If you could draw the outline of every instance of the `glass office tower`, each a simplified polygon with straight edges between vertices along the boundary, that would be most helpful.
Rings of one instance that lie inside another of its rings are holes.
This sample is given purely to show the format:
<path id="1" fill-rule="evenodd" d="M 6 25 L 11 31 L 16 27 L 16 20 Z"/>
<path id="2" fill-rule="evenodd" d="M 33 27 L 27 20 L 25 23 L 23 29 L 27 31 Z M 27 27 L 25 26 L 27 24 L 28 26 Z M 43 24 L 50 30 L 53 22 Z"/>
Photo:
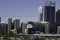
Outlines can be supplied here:
<path id="1" fill-rule="evenodd" d="M 44 10 L 44 21 L 46 21 L 50 23 L 49 30 L 50 28 L 50 33 L 55 33 L 56 32 L 55 23 L 55 2 L 48 1 L 45 3 Z"/>
<path id="2" fill-rule="evenodd" d="M 56 13 L 56 25 L 59 26 L 60 26 L 60 9 L 58 9 Z"/>

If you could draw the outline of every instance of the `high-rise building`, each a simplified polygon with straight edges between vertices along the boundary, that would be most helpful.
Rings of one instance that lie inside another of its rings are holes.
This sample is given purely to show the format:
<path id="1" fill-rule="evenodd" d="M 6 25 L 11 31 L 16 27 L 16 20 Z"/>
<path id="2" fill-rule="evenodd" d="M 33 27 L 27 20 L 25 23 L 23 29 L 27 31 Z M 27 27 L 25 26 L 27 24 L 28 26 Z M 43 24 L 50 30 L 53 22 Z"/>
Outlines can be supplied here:
<path id="1" fill-rule="evenodd" d="M 11 30 L 12 29 L 13 31 L 14 27 L 14 23 L 12 22 Z"/>
<path id="2" fill-rule="evenodd" d="M 39 19 L 38 17 L 39 21 L 43 21 L 43 10 L 42 6 L 40 6 L 38 7 Z"/>
<path id="3" fill-rule="evenodd" d="M 45 21 L 49 22 L 50 26 L 50 31 L 48 32 L 52 33 L 55 33 L 55 29 L 56 31 L 55 26 L 55 2 L 47 1 L 44 7 L 44 21 Z"/>
<path id="4" fill-rule="evenodd" d="M 45 30 L 45 34 L 48 34 L 49 32 L 49 22 L 47 22 L 43 21 L 45 22 L 41 22 L 44 26 Z"/>
<path id="5" fill-rule="evenodd" d="M 45 32 L 44 28 L 45 29 L 43 25 L 41 24 L 43 23 L 38 22 L 34 22 L 33 28 L 35 29 L 35 33 L 39 34 L 40 33 L 45 33 L 44 30 Z"/>
<path id="6" fill-rule="evenodd" d="M 56 22 L 57 26 L 60 26 L 60 8 L 58 11 L 57 9 L 56 16 Z"/>
<path id="7" fill-rule="evenodd" d="M 0 33 L 7 33 L 7 27 L 8 27 L 6 23 L 0 23 Z"/>
<path id="8" fill-rule="evenodd" d="M 1 16 L 0 18 L 0 24 L 1 22 Z"/>
<path id="9" fill-rule="evenodd" d="M 44 7 L 44 20 L 50 22 L 54 23 L 55 21 L 55 2 L 46 2 L 45 6 Z"/>
<path id="10" fill-rule="evenodd" d="M 11 29 L 12 25 L 12 18 L 8 18 L 8 34 L 9 32 L 12 28 Z"/>
<path id="11" fill-rule="evenodd" d="M 15 18 L 13 22 L 14 24 L 14 29 L 17 29 L 15 30 L 19 29 L 20 25 L 20 21 L 19 18 Z"/>
<path id="12" fill-rule="evenodd" d="M 25 34 L 26 32 L 27 27 L 27 23 L 21 23 L 22 34 Z"/>

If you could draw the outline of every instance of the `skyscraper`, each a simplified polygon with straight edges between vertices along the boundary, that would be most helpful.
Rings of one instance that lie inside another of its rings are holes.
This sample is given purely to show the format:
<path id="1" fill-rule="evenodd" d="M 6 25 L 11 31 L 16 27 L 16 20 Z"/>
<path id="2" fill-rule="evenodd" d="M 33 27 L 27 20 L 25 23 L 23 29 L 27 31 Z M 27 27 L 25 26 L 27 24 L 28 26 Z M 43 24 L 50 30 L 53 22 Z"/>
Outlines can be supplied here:
<path id="1" fill-rule="evenodd" d="M 45 3 L 44 10 L 44 21 L 45 21 L 49 22 L 50 26 L 50 33 L 54 33 L 55 31 L 55 2 L 48 1 Z"/>
<path id="2" fill-rule="evenodd" d="M 15 18 L 13 22 L 14 22 L 14 29 L 19 29 L 20 25 L 20 21 L 19 18 Z"/>
<path id="3" fill-rule="evenodd" d="M 57 9 L 56 16 L 56 22 L 57 26 L 60 26 L 60 8 L 58 11 Z"/>
<path id="4" fill-rule="evenodd" d="M 50 22 L 54 23 L 55 21 L 55 2 L 46 2 L 44 8 L 44 20 Z"/>
<path id="5" fill-rule="evenodd" d="M 43 9 L 41 5 L 38 7 L 39 19 L 38 17 L 39 21 L 43 21 Z"/>
<path id="6" fill-rule="evenodd" d="M 1 16 L 0 18 L 0 24 L 1 22 Z"/>
<path id="7" fill-rule="evenodd" d="M 12 25 L 12 18 L 8 18 L 8 34 L 11 29 Z"/>

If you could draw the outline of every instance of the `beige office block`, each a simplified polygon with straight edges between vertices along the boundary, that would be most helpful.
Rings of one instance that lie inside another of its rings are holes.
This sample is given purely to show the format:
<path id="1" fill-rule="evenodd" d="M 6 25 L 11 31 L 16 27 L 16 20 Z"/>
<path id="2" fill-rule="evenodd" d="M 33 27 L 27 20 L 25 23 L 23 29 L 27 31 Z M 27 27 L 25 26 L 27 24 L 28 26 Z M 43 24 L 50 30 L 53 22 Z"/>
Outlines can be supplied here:
<path id="1" fill-rule="evenodd" d="M 26 23 L 22 23 L 22 34 L 25 34 L 26 33 L 27 25 Z"/>

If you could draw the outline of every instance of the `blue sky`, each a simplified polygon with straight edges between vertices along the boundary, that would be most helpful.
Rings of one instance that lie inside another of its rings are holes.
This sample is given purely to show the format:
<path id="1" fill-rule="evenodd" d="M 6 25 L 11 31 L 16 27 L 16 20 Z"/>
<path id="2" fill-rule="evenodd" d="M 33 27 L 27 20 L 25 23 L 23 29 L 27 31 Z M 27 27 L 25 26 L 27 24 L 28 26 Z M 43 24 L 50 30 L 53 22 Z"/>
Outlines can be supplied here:
<path id="1" fill-rule="evenodd" d="M 0 0 L 0 16 L 2 19 L 2 21 L 6 21 L 6 19 L 10 17 L 11 18 L 19 17 L 17 18 L 19 18 L 21 22 L 32 21 L 38 21 L 38 8 L 40 5 L 44 6 L 44 2 L 47 1 L 55 1 L 56 3 L 56 9 L 59 9 L 60 7 L 60 0 Z"/>

